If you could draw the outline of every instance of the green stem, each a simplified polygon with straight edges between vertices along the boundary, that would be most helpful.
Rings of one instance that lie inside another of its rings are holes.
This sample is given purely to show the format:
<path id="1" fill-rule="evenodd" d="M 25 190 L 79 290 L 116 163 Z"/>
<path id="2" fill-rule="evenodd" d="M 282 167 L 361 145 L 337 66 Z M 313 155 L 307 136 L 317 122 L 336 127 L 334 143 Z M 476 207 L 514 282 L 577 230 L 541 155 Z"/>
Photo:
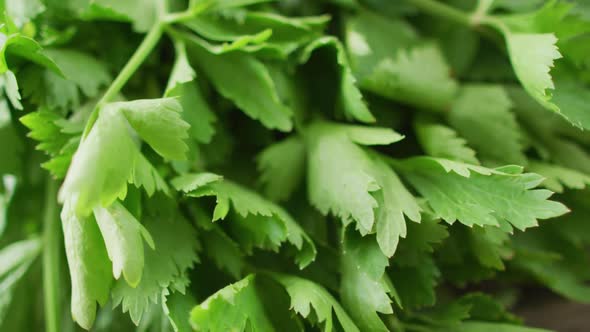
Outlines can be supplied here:
<path id="1" fill-rule="evenodd" d="M 164 15 L 162 20 L 165 24 L 169 24 L 180 23 L 185 22 L 194 18 L 211 7 L 214 2 L 210 1 L 209 2 L 205 2 L 198 4 L 191 8 L 183 12 L 171 13 Z"/>
<path id="2" fill-rule="evenodd" d="M 498 26 L 497 21 L 492 17 L 485 15 L 491 5 L 491 1 L 482 1 L 473 13 L 469 13 L 459 10 L 448 5 L 434 0 L 406 0 L 407 2 L 432 15 L 437 16 L 475 30 L 496 44 L 499 49 L 505 50 L 505 47 L 503 39 L 495 30 L 488 27 L 492 26 L 501 31 L 503 30 Z"/>
<path id="3" fill-rule="evenodd" d="M 450 6 L 440 2 L 433 0 L 406 0 L 407 2 L 412 4 L 420 9 L 425 11 L 433 15 L 441 17 L 458 23 L 467 26 L 471 26 L 472 22 L 469 14 L 454 8 Z"/>
<path id="4" fill-rule="evenodd" d="M 59 296 L 58 292 L 60 288 L 59 281 L 60 247 L 60 225 L 57 218 L 57 183 L 50 177 L 48 177 L 45 196 L 45 204 L 43 220 L 43 280 L 44 298 L 45 320 L 45 331 L 50 332 L 60 332 L 59 324 L 60 316 Z"/>
<path id="5" fill-rule="evenodd" d="M 134 53 L 102 97 L 98 102 L 90 116 L 83 133 L 83 138 L 85 138 L 89 133 L 97 119 L 101 108 L 115 97 L 155 47 L 161 38 L 163 31 L 163 23 L 156 23 L 150 30 Z"/>

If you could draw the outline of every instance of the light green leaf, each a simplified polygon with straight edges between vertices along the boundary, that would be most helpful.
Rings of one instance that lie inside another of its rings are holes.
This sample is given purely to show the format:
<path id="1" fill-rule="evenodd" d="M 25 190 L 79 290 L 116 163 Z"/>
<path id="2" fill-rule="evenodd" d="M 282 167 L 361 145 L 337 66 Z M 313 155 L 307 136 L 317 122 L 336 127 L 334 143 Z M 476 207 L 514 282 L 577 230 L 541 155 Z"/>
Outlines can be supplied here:
<path id="1" fill-rule="evenodd" d="M 504 36 L 513 68 L 519 80 L 527 92 L 544 107 L 561 115 L 576 126 L 585 129 L 590 128 L 590 118 L 588 114 L 584 96 L 589 94 L 588 89 L 575 80 L 567 70 L 552 70 L 555 61 L 563 57 L 558 48 L 558 41 L 565 40 L 565 50 L 571 52 L 571 44 L 566 43 L 572 38 L 590 31 L 588 25 L 579 22 L 578 18 L 566 15 L 571 11 L 572 7 L 569 3 L 554 1 L 550 1 L 538 10 L 530 13 L 500 16 L 487 18 L 487 23 L 501 32 Z M 562 60 L 557 67 L 566 67 Z"/>
<path id="2" fill-rule="evenodd" d="M 300 315 L 305 318 L 312 319 L 310 315 L 312 308 L 315 313 L 313 321 L 317 319 L 317 323 L 323 324 L 323 331 L 329 332 L 333 330 L 333 313 L 335 313 L 340 324 L 345 332 L 349 332 L 360 331 L 343 308 L 329 292 L 321 286 L 311 281 L 301 278 L 289 275 L 272 273 L 270 276 L 285 287 L 291 299 L 291 308 Z"/>
<path id="3" fill-rule="evenodd" d="M 341 125 L 326 123 L 316 123 L 309 128 L 305 138 L 308 151 L 308 192 L 311 203 L 324 214 L 332 213 L 341 219 L 345 224 L 355 220 L 360 233 L 366 234 L 371 231 L 375 218 L 374 210 L 377 206 L 377 202 L 371 193 L 380 189 L 379 184 L 369 173 L 368 169 L 371 165 L 370 159 L 362 148 L 356 144 L 388 144 L 401 140 L 402 136 L 389 129 Z"/>
<path id="4" fill-rule="evenodd" d="M 64 119 L 57 113 L 41 107 L 38 111 L 29 113 L 19 119 L 30 131 L 27 136 L 34 139 L 40 143 L 35 147 L 37 149 L 45 151 L 51 155 L 59 154 L 68 142 L 71 136 L 64 134 L 61 130 L 62 128 L 57 124 L 57 120 Z"/>
<path id="5" fill-rule="evenodd" d="M 292 136 L 282 141 L 274 144 L 262 151 L 257 157 L 257 163 L 260 174 L 260 179 L 267 197 L 274 201 L 283 201 L 289 198 L 299 185 L 303 177 L 303 172 L 305 165 L 305 145 L 301 138 L 297 136 Z"/>
<path id="6" fill-rule="evenodd" d="M 19 92 L 18 85 L 16 78 L 13 72 L 8 69 L 0 78 L 0 89 L 3 89 L 6 96 L 12 105 L 15 109 L 22 110 L 23 107 L 20 101 L 21 100 L 21 96 Z"/>
<path id="7" fill-rule="evenodd" d="M 153 192 L 153 188 L 165 188 L 162 181 L 141 154 L 132 129 L 152 146 L 152 148 L 166 158 L 182 158 L 187 148 L 183 140 L 187 135 L 188 124 L 180 119 L 180 105 L 173 98 L 110 103 L 102 108 L 97 120 L 89 134 L 80 144 L 75 154 L 60 193 L 60 200 L 76 199 L 76 210 L 79 215 L 88 215 L 93 208 L 100 206 L 108 206 L 118 198 L 124 198 L 127 191 L 127 181 L 138 185 L 145 185 L 148 193 Z"/>
<path id="8" fill-rule="evenodd" d="M 505 36 L 512 64 L 516 74 L 526 90 L 538 101 L 542 104 L 556 111 L 558 110 L 555 106 L 549 103 L 550 96 L 547 92 L 548 89 L 554 89 L 554 85 L 549 72 L 553 65 L 553 61 L 562 57 L 558 50 L 556 45 L 557 39 L 554 34 L 538 34 L 516 33 L 511 33 Z"/>
<path id="9" fill-rule="evenodd" d="M 192 310 L 190 317 L 190 321 L 194 330 L 199 331 L 244 331 L 248 328 L 254 331 L 274 331 L 275 329 L 272 325 L 270 320 L 266 315 L 262 302 L 257 293 L 255 286 L 255 275 L 249 275 L 249 276 L 218 291 Z"/>
<path id="10" fill-rule="evenodd" d="M 154 99 L 138 100 L 127 102 L 117 102 L 109 104 L 104 107 L 110 107 L 123 113 L 126 119 L 134 130 L 138 133 L 141 138 L 145 141 L 159 154 L 166 158 L 176 160 L 183 160 L 188 149 L 184 141 L 188 136 L 187 131 L 190 125 L 183 121 L 181 118 L 182 107 L 175 98 L 164 98 L 162 99 Z"/>
<path id="11" fill-rule="evenodd" d="M 125 207 L 118 202 L 114 202 L 110 207 L 106 208 L 99 207 L 94 209 L 94 214 L 106 245 L 108 256 L 112 263 L 113 276 L 118 280 L 122 273 L 126 282 L 132 287 L 137 287 L 142 278 L 144 266 L 144 249 L 142 237 L 146 241 L 151 248 L 154 249 L 154 242 L 149 232 L 135 218 Z"/>
<path id="12" fill-rule="evenodd" d="M 30 38 L 20 34 L 15 33 L 7 35 L 1 32 L 0 33 L 0 74 L 5 73 L 8 69 L 6 61 L 6 54 L 9 53 L 12 55 L 20 57 L 31 61 L 49 69 L 58 74 L 62 74 L 60 70 L 57 66 L 43 51 L 41 46 L 37 42 Z"/>
<path id="13" fill-rule="evenodd" d="M 85 218 L 77 217 L 75 211 L 75 202 L 68 200 L 64 204 L 61 215 L 65 247 L 72 287 L 71 304 L 72 317 L 82 328 L 91 329 L 96 316 L 97 301 L 101 306 L 105 305 L 108 300 L 112 280 L 111 267 L 104 241 L 96 222 L 93 217 Z"/>
<path id="14" fill-rule="evenodd" d="M 308 153 L 308 193 L 312 204 L 324 214 L 331 213 L 340 218 L 345 225 L 354 221 L 358 230 L 364 235 L 376 232 L 372 229 L 376 226 L 377 238 L 383 251 L 387 256 L 391 256 L 395 251 L 399 237 L 404 237 L 406 229 L 404 215 L 415 221 L 420 221 L 419 208 L 413 197 L 404 187 L 391 168 L 382 161 L 380 156 L 370 154 L 358 145 L 390 144 L 404 138 L 390 129 L 320 123 L 316 123 L 309 128 L 306 137 Z"/>
<path id="15" fill-rule="evenodd" d="M 87 216 L 96 206 L 108 206 L 118 198 L 126 195 L 127 182 L 132 173 L 133 167 L 139 154 L 138 148 L 130 134 L 127 123 L 122 113 L 113 108 L 103 109 L 88 136 L 81 143 L 73 157 L 71 164 L 60 192 L 60 201 L 74 200 L 76 213 L 81 216 Z"/>

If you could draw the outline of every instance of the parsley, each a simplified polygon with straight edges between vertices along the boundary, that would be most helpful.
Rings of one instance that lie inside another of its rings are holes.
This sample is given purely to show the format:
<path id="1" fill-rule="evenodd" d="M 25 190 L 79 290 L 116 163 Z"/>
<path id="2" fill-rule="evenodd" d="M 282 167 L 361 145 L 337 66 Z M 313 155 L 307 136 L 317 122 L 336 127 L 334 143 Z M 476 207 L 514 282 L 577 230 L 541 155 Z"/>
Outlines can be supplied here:
<path id="1" fill-rule="evenodd" d="M 461 1 L 401 0 L 394 4 L 384 0 L 0 0 L 0 330 L 5 331 L 72 331 L 79 328 L 96 331 L 465 331 L 540 332 L 509 312 L 506 293 L 534 283 L 572 301 L 589 303 L 590 185 L 590 10 L 584 0 Z"/>

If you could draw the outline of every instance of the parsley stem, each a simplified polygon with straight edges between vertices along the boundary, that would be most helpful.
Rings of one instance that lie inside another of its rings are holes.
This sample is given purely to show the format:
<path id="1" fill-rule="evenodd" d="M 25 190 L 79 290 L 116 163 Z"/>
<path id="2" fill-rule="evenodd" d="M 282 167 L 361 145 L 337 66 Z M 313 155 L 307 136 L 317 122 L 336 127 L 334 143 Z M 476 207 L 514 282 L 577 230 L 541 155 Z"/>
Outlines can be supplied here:
<path id="1" fill-rule="evenodd" d="M 60 224 L 57 218 L 57 183 L 49 176 L 47 181 L 45 197 L 45 203 L 43 221 L 43 254 L 42 258 L 43 272 L 44 305 L 45 315 L 45 331 L 50 332 L 60 332 L 59 321 L 61 316 L 59 310 L 59 299 L 60 283 L 59 267 L 60 259 Z"/>
<path id="2" fill-rule="evenodd" d="M 471 26 L 472 22 L 469 13 L 464 12 L 442 3 L 434 0 L 405 0 L 408 2 L 419 8 L 434 15 L 451 20 L 463 25 L 467 26 Z"/>
<path id="3" fill-rule="evenodd" d="M 434 0 L 406 0 L 407 2 L 432 15 L 440 17 L 454 22 L 477 31 L 497 45 L 499 49 L 503 50 L 505 49 L 504 42 L 501 36 L 497 34 L 494 30 L 482 25 L 483 22 L 489 24 L 496 21 L 493 18 L 485 16 L 493 1 L 485 0 L 481 1 L 473 13 L 468 13 L 457 9 L 444 3 Z"/>
<path id="4" fill-rule="evenodd" d="M 98 102 L 89 118 L 84 130 L 82 138 L 84 139 L 89 133 L 92 127 L 96 121 L 101 108 L 116 96 L 131 77 L 137 70 L 158 43 L 163 33 L 163 22 L 158 22 L 151 28 L 139 46 L 110 86 Z"/>
<path id="5" fill-rule="evenodd" d="M 204 11 L 210 8 L 213 2 L 205 2 L 196 5 L 185 11 L 180 12 L 176 13 L 171 13 L 164 15 L 162 20 L 167 24 L 179 23 L 187 21 L 193 19 Z"/>

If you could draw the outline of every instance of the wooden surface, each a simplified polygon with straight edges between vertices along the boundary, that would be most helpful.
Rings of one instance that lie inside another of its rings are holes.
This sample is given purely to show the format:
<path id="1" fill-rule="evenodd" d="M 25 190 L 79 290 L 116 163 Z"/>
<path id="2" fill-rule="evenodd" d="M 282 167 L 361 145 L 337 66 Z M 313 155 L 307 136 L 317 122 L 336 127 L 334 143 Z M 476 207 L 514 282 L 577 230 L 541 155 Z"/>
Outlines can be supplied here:
<path id="1" fill-rule="evenodd" d="M 526 299 L 515 308 L 516 314 L 525 319 L 525 323 L 529 326 L 538 327 L 560 332 L 590 332 L 590 304 L 578 304 L 564 299 L 553 294 L 542 291 L 535 293 L 529 293 Z"/>

